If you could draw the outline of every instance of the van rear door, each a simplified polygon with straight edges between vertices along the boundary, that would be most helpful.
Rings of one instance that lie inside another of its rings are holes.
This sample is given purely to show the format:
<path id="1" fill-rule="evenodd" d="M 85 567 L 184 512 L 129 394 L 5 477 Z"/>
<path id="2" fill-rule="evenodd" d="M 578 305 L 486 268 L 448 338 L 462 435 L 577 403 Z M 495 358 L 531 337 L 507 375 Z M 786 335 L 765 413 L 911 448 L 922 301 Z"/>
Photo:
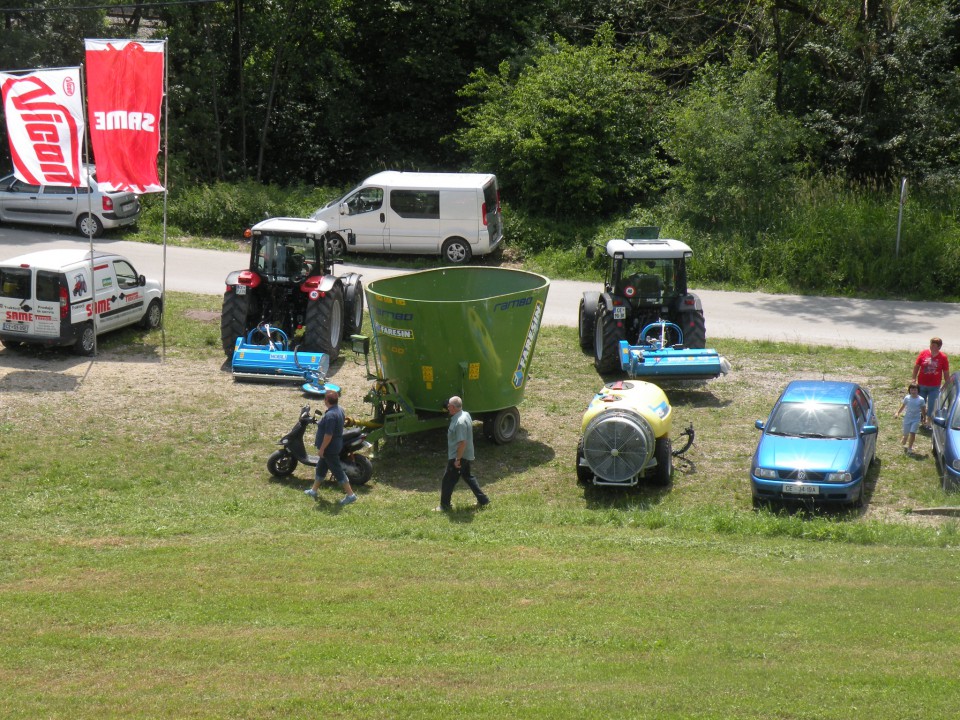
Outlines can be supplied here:
<path id="1" fill-rule="evenodd" d="M 18 267 L 0 267 L 0 319 L 2 323 L 0 327 L 6 338 L 16 339 L 16 335 L 23 334 L 25 341 L 28 335 L 33 333 L 32 270 L 28 268 Z"/>
<path id="2" fill-rule="evenodd" d="M 497 245 L 502 237 L 502 216 L 500 206 L 499 192 L 495 177 L 483 186 L 483 195 L 484 197 L 482 211 L 484 224 L 487 230 L 490 247 Z"/>

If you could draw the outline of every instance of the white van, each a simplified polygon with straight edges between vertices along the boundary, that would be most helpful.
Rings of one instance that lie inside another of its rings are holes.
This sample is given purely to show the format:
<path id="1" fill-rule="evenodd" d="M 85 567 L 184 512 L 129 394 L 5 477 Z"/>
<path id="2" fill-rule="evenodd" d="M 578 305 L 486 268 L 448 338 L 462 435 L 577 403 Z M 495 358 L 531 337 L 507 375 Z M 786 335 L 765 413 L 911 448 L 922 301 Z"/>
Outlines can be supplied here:
<path id="1" fill-rule="evenodd" d="M 474 255 L 481 256 L 491 252 L 501 243 L 503 235 L 502 220 L 496 176 L 492 174 L 466 173 L 431 173 L 384 171 L 372 176 L 342 197 L 327 204 L 312 215 L 312 219 L 326 221 L 331 231 L 328 237 L 328 251 L 335 256 L 348 252 L 439 254 L 450 264 L 468 263 Z"/>
<path id="2" fill-rule="evenodd" d="M 90 251 L 77 249 L 39 251 L 14 257 L 0 263 L 0 343 L 9 348 L 25 344 L 72 346 L 76 354 L 91 355 L 94 349 L 94 335 L 134 324 L 150 329 L 159 327 L 162 318 L 163 300 L 160 282 L 145 280 L 125 257 L 113 254 L 94 252 L 92 282 Z"/>

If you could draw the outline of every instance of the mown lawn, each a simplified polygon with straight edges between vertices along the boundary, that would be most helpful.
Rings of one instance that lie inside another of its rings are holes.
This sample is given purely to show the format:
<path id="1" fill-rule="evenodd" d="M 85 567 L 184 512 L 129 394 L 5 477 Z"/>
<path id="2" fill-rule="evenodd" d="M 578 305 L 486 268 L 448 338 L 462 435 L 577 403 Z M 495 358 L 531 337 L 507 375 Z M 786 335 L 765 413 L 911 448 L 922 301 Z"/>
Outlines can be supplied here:
<path id="1" fill-rule="evenodd" d="M 186 309 L 217 309 L 218 298 L 175 296 L 164 333 L 124 332 L 106 342 L 94 364 L 56 353 L 0 354 L 0 718 L 597 717 L 720 718 L 953 718 L 960 704 L 959 527 L 950 517 L 921 520 L 910 510 L 955 503 L 938 489 L 932 457 L 906 458 L 899 449 L 899 424 L 892 418 L 910 368 L 911 355 L 729 342 L 717 344 L 735 366 L 732 376 L 709 383 L 668 389 L 680 427 L 694 422 L 698 442 L 677 464 L 671 489 L 603 492 L 577 487 L 572 466 L 581 413 L 601 380 L 578 349 L 574 329 L 544 328 L 522 410 L 522 435 L 513 445 L 494 447 L 477 434 L 477 471 L 494 504 L 478 513 L 461 487 L 450 516 L 434 513 L 444 459 L 444 433 L 425 433 L 384 448 L 358 504 L 339 512 L 333 485 L 314 503 L 301 494 L 311 477 L 302 467 L 289 482 L 272 481 L 264 466 L 277 438 L 292 425 L 302 399 L 294 388 L 233 383 L 222 368 L 217 326 L 185 316 Z M 872 389 L 881 412 L 880 461 L 871 474 L 870 502 L 865 514 L 753 512 L 746 477 L 756 433 L 754 426 L 789 378 L 825 376 L 858 379 Z M 337 369 L 348 413 L 363 414 L 364 369 L 348 358 Z"/>

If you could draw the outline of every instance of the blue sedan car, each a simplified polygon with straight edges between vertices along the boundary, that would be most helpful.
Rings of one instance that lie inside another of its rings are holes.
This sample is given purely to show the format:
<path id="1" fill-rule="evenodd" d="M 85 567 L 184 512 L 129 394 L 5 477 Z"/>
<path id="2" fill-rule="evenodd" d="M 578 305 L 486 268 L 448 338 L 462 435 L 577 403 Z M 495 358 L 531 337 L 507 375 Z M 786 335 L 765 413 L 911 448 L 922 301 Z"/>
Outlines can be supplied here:
<path id="1" fill-rule="evenodd" d="M 944 491 L 952 491 L 960 488 L 960 412 L 958 408 L 960 396 L 960 373 L 955 373 L 942 390 L 934 410 L 932 439 L 934 455 L 941 475 L 941 484 Z"/>
<path id="2" fill-rule="evenodd" d="M 875 456 L 878 427 L 874 404 L 868 391 L 855 383 L 803 380 L 791 382 L 778 399 L 767 422 L 756 420 L 756 427 L 763 431 L 752 461 L 751 482 L 754 507 L 776 502 L 802 500 L 863 506 L 866 473 Z"/>

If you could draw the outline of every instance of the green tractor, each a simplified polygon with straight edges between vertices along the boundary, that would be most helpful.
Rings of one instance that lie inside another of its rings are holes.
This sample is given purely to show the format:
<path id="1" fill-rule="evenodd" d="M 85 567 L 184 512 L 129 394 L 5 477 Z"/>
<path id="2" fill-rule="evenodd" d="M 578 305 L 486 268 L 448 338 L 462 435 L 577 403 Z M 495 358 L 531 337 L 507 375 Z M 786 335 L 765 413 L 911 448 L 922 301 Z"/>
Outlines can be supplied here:
<path id="1" fill-rule="evenodd" d="M 281 330 L 292 340 L 300 330 L 303 334 L 297 338 L 299 349 L 326 353 L 332 362 L 338 358 L 343 340 L 361 329 L 364 309 L 363 289 L 359 273 L 349 273 L 341 277 L 332 274 L 334 261 L 328 258 L 326 250 L 327 224 L 319 221 L 294 218 L 273 218 L 258 223 L 250 229 L 251 252 L 249 268 L 232 272 L 227 276 L 221 316 L 221 337 L 223 349 L 229 359 L 232 355 L 238 338 L 264 323 Z"/>
<path id="2" fill-rule="evenodd" d="M 666 338 L 662 344 L 669 345 L 681 342 L 685 348 L 702 349 L 706 346 L 705 320 L 700 299 L 688 291 L 686 262 L 692 255 L 691 247 L 677 240 L 659 238 L 659 227 L 629 227 L 623 239 L 613 239 L 607 242 L 608 267 L 602 292 L 584 292 L 579 308 L 579 342 L 584 351 L 593 351 L 595 368 L 601 373 L 612 373 L 622 369 L 618 343 L 625 340 L 632 345 L 643 345 L 645 339 L 640 337 L 644 328 L 654 323 L 674 324 L 682 331 L 682 338 Z M 588 257 L 592 257 L 593 248 L 587 248 Z"/>

